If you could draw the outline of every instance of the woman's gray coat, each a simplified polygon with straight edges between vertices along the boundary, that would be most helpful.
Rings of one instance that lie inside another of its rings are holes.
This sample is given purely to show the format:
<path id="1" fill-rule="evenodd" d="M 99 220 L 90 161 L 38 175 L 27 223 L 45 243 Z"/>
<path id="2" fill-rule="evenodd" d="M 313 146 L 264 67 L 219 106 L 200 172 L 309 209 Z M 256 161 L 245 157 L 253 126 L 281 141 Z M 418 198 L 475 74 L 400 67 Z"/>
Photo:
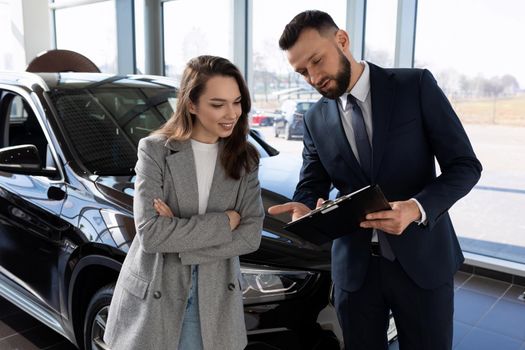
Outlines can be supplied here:
<path id="1" fill-rule="evenodd" d="M 239 181 L 228 178 L 218 158 L 216 165 L 206 213 L 198 216 L 198 193 L 194 158 L 190 141 L 174 141 L 155 134 L 139 141 L 136 171 L 134 214 L 137 233 L 131 245 L 118 279 L 109 312 L 104 339 L 112 350 L 158 350 L 177 349 L 191 281 L 190 265 L 199 264 L 199 302 L 202 338 L 205 350 L 230 350 L 243 349 L 247 344 L 242 301 L 241 279 L 238 256 L 255 251 L 259 247 L 264 214 L 257 171 L 245 174 Z M 153 206 L 153 198 L 162 198 L 175 214 L 173 218 L 159 216 Z M 224 211 L 232 209 L 241 215 L 241 223 L 234 231 L 230 230 L 229 220 Z"/>

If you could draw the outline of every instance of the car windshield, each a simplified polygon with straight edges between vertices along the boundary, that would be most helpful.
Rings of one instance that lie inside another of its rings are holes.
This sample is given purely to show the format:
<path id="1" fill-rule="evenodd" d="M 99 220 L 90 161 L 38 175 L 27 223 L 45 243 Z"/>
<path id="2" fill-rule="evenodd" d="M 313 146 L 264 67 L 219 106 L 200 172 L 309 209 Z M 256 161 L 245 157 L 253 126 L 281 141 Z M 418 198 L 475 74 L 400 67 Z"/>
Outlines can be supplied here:
<path id="1" fill-rule="evenodd" d="M 137 145 L 139 140 L 158 128 L 168 120 L 174 111 L 177 93 L 175 88 L 113 87 L 91 87 L 89 88 L 61 89 L 54 89 L 50 91 L 50 96 L 58 115 L 59 119 L 67 138 L 80 161 L 91 173 L 99 175 L 126 175 L 134 172 L 134 167 L 137 160 Z"/>

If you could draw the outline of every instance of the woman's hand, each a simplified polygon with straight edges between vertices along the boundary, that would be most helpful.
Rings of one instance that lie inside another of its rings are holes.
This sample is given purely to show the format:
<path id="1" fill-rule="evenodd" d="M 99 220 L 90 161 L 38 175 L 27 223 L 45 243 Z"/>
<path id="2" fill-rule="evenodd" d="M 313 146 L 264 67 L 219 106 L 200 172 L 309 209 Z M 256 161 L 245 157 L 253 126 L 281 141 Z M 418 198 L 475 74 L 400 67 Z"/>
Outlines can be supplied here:
<path id="1" fill-rule="evenodd" d="M 241 216 L 235 211 L 233 210 L 229 210 L 225 212 L 229 219 L 230 226 L 231 230 L 232 231 L 236 229 L 240 223 Z"/>
<path id="2" fill-rule="evenodd" d="M 154 207 L 157 212 L 160 216 L 170 217 L 174 217 L 174 215 L 173 213 L 167 204 L 160 199 L 156 198 L 155 200 L 154 198 Z"/>

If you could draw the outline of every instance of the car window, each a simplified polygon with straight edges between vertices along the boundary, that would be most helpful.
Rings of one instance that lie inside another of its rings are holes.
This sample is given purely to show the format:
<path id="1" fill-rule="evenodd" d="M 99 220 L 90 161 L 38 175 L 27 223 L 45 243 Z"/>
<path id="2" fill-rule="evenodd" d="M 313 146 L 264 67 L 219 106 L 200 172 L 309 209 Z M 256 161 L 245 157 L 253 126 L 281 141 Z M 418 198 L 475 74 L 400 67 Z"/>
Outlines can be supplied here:
<path id="1" fill-rule="evenodd" d="M 54 162 L 49 149 L 47 140 L 40 124 L 36 116 L 25 100 L 20 95 L 12 95 L 5 98 L 8 104 L 6 111 L 7 122 L 6 125 L 7 129 L 4 133 L 4 139 L 2 147 L 7 147 L 23 145 L 33 145 L 37 148 L 40 158 L 42 168 L 55 168 Z"/>
<path id="2" fill-rule="evenodd" d="M 58 119 L 64 127 L 67 137 L 80 161 L 93 174 L 108 175 L 128 174 L 132 173 L 137 159 L 137 147 L 138 141 L 166 122 L 172 112 L 168 99 L 176 94 L 175 89 L 152 89 L 146 93 L 143 88 L 96 88 L 92 89 L 56 89 L 51 91 L 50 95 L 58 115 Z"/>
<path id="3" fill-rule="evenodd" d="M 7 113 L 9 118 L 9 124 L 22 124 L 27 120 L 28 116 L 28 111 L 24 106 L 23 101 L 21 97 L 17 95 L 13 98 L 9 104 Z"/>

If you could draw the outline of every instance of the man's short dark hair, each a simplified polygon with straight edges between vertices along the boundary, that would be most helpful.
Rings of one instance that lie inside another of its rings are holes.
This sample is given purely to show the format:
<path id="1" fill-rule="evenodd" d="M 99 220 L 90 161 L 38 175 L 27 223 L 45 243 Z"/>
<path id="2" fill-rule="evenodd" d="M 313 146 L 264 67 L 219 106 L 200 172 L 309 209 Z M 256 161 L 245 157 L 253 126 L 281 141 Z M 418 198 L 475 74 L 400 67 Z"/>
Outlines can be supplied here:
<path id="1" fill-rule="evenodd" d="M 309 10 L 300 13 L 293 18 L 286 26 L 279 40 L 279 45 L 282 50 L 287 50 L 295 44 L 302 31 L 307 28 L 311 28 L 316 30 L 323 35 L 326 30 L 332 29 L 334 32 L 340 29 L 329 14 L 318 10 Z"/>

